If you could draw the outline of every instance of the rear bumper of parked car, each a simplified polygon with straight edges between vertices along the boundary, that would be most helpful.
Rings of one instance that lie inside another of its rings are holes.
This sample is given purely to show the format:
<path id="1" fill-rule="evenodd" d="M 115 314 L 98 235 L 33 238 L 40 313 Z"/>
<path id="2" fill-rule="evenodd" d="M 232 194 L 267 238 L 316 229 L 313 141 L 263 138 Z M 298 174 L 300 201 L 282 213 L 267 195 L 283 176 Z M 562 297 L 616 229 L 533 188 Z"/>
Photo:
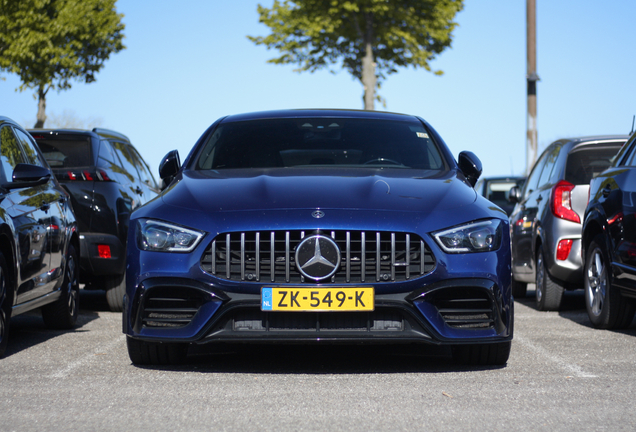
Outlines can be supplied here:
<path id="1" fill-rule="evenodd" d="M 126 253 L 125 247 L 117 236 L 100 233 L 85 233 L 80 235 L 80 248 L 81 252 L 80 263 L 81 277 L 98 277 L 120 275 L 124 273 Z"/>

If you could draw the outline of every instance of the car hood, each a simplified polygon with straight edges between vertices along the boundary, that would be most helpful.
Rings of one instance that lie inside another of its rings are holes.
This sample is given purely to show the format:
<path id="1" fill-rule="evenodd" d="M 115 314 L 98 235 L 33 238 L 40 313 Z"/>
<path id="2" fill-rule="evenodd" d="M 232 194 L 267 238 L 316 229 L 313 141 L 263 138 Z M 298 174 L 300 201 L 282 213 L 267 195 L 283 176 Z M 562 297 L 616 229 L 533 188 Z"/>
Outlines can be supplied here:
<path id="1" fill-rule="evenodd" d="M 476 199 L 476 192 L 456 176 L 456 172 L 422 171 L 391 169 L 368 169 L 347 170 L 330 168 L 318 169 L 287 169 L 260 170 L 185 171 L 179 180 L 163 193 L 162 199 L 164 203 L 187 211 L 210 212 L 225 212 L 302 209 L 341 209 L 403 212 L 408 211 L 429 212 L 450 210 L 473 203 Z"/>

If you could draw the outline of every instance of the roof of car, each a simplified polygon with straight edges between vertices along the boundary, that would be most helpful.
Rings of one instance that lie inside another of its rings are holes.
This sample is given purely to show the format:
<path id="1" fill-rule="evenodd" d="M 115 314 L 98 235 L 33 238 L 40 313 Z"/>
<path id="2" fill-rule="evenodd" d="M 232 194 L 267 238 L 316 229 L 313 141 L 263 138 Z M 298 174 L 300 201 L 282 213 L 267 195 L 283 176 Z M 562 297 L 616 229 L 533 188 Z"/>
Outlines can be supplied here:
<path id="1" fill-rule="evenodd" d="M 289 110 L 278 110 L 255 112 L 231 115 L 224 117 L 223 122 L 233 121 L 242 121 L 262 119 L 287 118 L 296 118 L 325 117 L 344 118 L 342 117 L 386 120 L 403 120 L 407 119 L 416 120 L 415 116 L 403 114 L 378 111 L 356 110 L 334 109 L 291 109 Z"/>
<path id="2" fill-rule="evenodd" d="M 129 138 L 125 135 L 115 131 L 107 129 L 101 128 L 94 128 L 91 130 L 82 129 L 62 128 L 43 128 L 39 129 L 29 129 L 29 133 L 54 133 L 75 134 L 82 135 L 80 134 L 89 135 L 96 134 L 103 138 L 115 138 L 124 140 L 130 142 Z"/>
<path id="3" fill-rule="evenodd" d="M 593 144 L 600 141 L 613 141 L 611 140 L 620 141 L 626 141 L 629 136 L 627 135 L 595 135 L 591 136 L 587 136 L 566 138 L 557 140 L 558 141 L 566 143 L 573 143 L 574 145 L 581 144 Z"/>

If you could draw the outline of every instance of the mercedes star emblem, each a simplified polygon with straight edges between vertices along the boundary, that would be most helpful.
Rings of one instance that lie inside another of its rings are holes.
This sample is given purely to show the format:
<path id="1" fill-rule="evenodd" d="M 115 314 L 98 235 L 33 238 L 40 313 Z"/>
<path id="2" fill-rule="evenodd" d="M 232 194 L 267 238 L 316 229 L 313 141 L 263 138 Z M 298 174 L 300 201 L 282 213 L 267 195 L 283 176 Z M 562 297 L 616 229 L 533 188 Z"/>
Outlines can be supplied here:
<path id="1" fill-rule="evenodd" d="M 319 210 L 315 210 L 317 211 L 312 212 L 312 216 L 315 218 L 319 219 L 324 217 L 325 215 L 325 213 Z"/>
<path id="2" fill-rule="evenodd" d="M 336 243 L 330 238 L 322 235 L 316 234 L 303 239 L 296 249 L 296 263 L 301 274 L 306 277 L 315 280 L 321 280 L 332 276 L 337 270 L 340 260 L 340 251 Z"/>

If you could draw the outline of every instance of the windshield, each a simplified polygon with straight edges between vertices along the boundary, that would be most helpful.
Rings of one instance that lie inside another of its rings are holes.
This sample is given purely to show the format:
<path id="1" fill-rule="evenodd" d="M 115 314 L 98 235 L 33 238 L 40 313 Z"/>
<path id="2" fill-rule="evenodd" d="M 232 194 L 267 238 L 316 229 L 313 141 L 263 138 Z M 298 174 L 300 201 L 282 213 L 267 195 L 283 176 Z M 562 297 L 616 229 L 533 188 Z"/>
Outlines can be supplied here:
<path id="1" fill-rule="evenodd" d="M 52 137 L 35 134 L 34 137 L 41 151 L 51 168 L 62 168 L 90 166 L 92 161 L 90 137 L 70 135 L 56 135 Z"/>
<path id="2" fill-rule="evenodd" d="M 568 156 L 566 167 L 565 180 L 576 185 L 589 184 L 591 179 L 595 177 L 610 166 L 612 159 L 620 149 L 621 142 L 613 145 L 609 144 L 603 147 L 589 146 L 571 152 Z"/>
<path id="3" fill-rule="evenodd" d="M 422 124 L 414 121 L 402 122 L 370 119 L 334 118 L 306 118 L 302 119 L 270 119 L 221 124 L 208 140 L 201 151 L 195 165 L 197 170 L 222 169 L 333 166 L 411 168 L 433 170 L 440 170 L 445 168 L 441 154 Z"/>

